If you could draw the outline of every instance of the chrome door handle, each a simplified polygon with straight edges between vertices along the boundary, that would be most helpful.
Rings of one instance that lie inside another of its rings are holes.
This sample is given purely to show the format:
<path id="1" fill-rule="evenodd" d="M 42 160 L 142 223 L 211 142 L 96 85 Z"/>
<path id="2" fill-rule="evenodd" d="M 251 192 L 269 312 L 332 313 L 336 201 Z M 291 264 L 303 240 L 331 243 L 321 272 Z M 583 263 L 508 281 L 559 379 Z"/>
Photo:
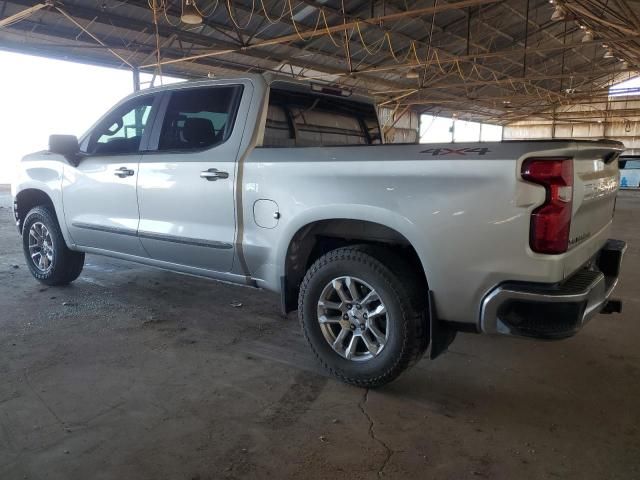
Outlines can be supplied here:
<path id="1" fill-rule="evenodd" d="M 134 170 L 129 169 L 126 167 L 119 167 L 114 173 L 114 175 L 118 176 L 120 178 L 124 178 L 128 176 L 133 176 L 134 174 Z"/>
<path id="2" fill-rule="evenodd" d="M 215 168 L 211 168 L 201 172 L 200 177 L 209 181 L 215 181 L 219 179 L 225 179 L 229 177 L 228 172 L 220 171 Z"/>

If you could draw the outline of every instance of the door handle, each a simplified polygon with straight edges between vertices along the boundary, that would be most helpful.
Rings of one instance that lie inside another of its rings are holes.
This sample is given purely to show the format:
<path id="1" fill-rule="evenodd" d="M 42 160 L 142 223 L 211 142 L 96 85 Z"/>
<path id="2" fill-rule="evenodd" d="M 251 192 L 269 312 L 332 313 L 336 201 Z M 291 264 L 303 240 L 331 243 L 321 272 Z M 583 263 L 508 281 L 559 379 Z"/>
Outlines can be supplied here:
<path id="1" fill-rule="evenodd" d="M 114 173 L 114 175 L 118 176 L 120 178 L 124 178 L 128 176 L 133 176 L 134 174 L 134 170 L 128 169 L 129 168 L 123 166 L 123 167 L 118 168 Z"/>
<path id="2" fill-rule="evenodd" d="M 209 181 L 215 181 L 219 179 L 225 179 L 229 177 L 228 172 L 220 171 L 215 168 L 211 168 L 201 172 L 200 177 Z"/>

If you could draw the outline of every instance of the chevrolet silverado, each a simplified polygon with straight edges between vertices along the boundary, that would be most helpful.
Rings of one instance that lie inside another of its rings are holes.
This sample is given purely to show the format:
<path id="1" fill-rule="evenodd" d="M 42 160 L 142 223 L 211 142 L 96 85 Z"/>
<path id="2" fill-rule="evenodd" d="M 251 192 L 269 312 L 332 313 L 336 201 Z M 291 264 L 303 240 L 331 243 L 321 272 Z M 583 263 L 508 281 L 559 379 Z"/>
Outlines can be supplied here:
<path id="1" fill-rule="evenodd" d="M 138 92 L 122 100 L 82 136 L 51 135 L 49 150 L 25 156 L 13 187 L 15 220 L 22 238 L 26 263 L 35 278 L 48 285 L 68 284 L 80 276 L 86 253 L 107 255 L 173 271 L 271 290 L 280 294 L 284 313 L 297 310 L 304 335 L 321 364 L 339 380 L 373 388 L 391 381 L 430 350 L 431 359 L 444 352 L 458 331 L 555 339 L 571 336 L 596 314 L 620 311 L 621 302 L 609 298 L 617 280 L 625 243 L 609 238 L 619 181 L 618 158 L 624 147 L 618 142 L 560 140 L 457 144 L 385 144 L 373 101 L 339 88 L 250 74 L 232 78 L 187 82 Z"/>

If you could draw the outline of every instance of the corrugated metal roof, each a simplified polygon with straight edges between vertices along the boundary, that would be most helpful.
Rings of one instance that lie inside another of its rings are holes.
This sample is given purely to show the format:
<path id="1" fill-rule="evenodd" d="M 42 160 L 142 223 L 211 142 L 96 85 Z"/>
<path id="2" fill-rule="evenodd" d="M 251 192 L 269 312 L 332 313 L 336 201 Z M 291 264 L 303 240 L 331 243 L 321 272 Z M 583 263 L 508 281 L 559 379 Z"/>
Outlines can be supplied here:
<path id="1" fill-rule="evenodd" d="M 122 68 L 136 66 L 145 71 L 197 78 L 213 73 L 270 71 L 344 85 L 376 96 L 379 101 L 393 107 L 506 123 L 603 93 L 609 83 L 637 67 L 640 57 L 640 7 L 633 0 L 617 0 L 614 7 L 587 0 L 551 4 L 546 0 L 459 0 L 448 2 L 432 0 L 414 2 L 344 0 L 308 0 L 195 0 L 205 19 L 201 25 L 188 25 L 180 22 L 181 2 L 176 0 L 70 0 L 63 3 L 53 2 L 19 21 L 0 27 L 0 48 Z M 0 0 L 0 25 L 15 14 L 35 5 L 32 0 Z M 564 11 L 564 21 L 550 20 L 556 5 Z M 612 50 L 611 58 L 604 58 L 603 42 Z M 156 1 L 157 37 L 152 7 Z M 595 39 L 582 42 L 588 30 Z M 155 51 L 160 44 L 160 63 Z"/>

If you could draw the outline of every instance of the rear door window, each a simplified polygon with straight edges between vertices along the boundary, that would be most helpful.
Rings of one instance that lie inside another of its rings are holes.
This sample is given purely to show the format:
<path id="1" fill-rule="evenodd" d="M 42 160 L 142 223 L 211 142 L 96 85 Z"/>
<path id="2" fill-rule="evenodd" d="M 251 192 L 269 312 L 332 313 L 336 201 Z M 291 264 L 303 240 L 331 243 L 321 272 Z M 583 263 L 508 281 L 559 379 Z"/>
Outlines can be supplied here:
<path id="1" fill-rule="evenodd" d="M 232 133 L 239 104 L 242 94 L 242 86 L 217 86 L 219 87 L 192 88 L 173 91 L 165 114 L 158 147 L 158 151 L 183 150 L 200 150 L 214 147 L 225 142 Z"/>

